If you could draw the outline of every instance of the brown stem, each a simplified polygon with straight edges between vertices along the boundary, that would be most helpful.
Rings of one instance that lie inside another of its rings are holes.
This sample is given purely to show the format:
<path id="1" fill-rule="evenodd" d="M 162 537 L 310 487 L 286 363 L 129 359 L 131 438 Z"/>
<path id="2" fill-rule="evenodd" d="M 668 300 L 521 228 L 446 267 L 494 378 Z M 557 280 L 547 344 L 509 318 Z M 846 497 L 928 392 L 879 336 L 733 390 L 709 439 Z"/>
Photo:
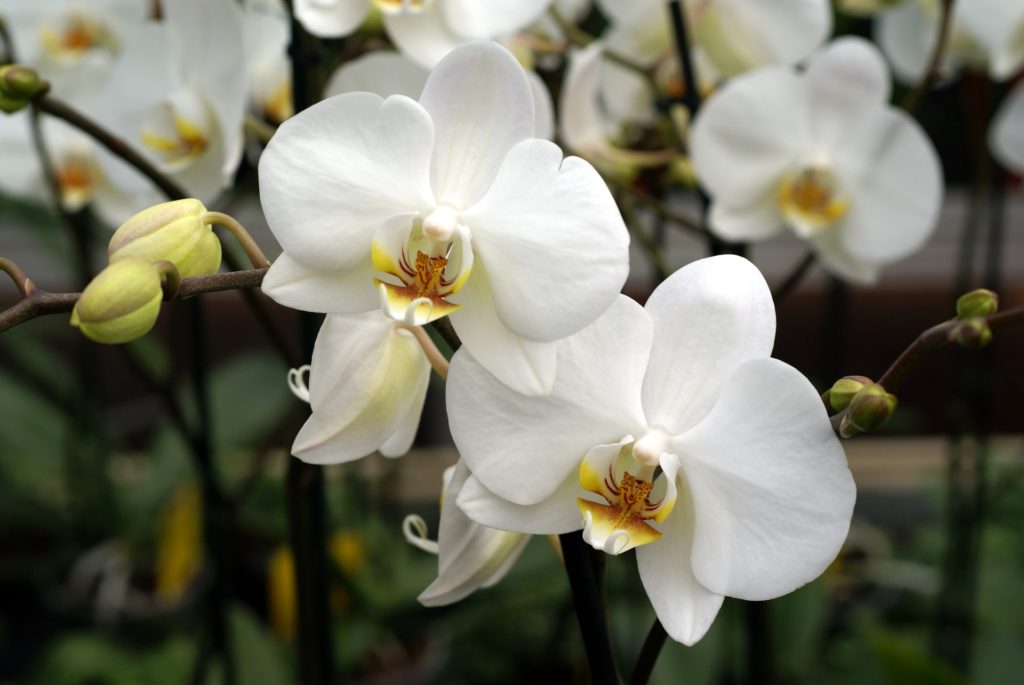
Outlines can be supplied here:
<path id="1" fill-rule="evenodd" d="M 23 297 L 28 297 L 37 288 L 34 284 L 20 268 L 16 263 L 4 257 L 0 257 L 0 269 L 9 275 Z"/>
<path id="2" fill-rule="evenodd" d="M 930 89 L 939 75 L 940 64 L 948 44 L 951 32 L 953 0 L 942 0 L 940 7 L 940 25 L 938 39 L 930 57 L 927 68 L 923 76 L 916 86 L 906 97 L 901 105 L 902 109 L 908 113 L 912 113 L 921 99 Z"/>
<path id="3" fill-rule="evenodd" d="M 442 380 L 446 380 L 448 375 L 449 363 L 433 342 L 425 330 L 419 326 L 411 326 L 403 324 L 399 324 L 400 327 L 410 332 L 417 340 L 424 352 L 434 371 L 440 376 Z"/>
<path id="4" fill-rule="evenodd" d="M 264 254 L 259 246 L 242 224 L 229 215 L 218 212 L 207 212 L 204 219 L 208 222 L 223 227 L 230 233 L 242 247 L 252 264 L 253 268 L 266 268 L 270 266 L 270 262 Z"/>
<path id="5" fill-rule="evenodd" d="M 183 199 L 188 196 L 185 190 L 174 181 L 162 173 L 145 158 L 120 138 L 114 135 L 92 120 L 60 100 L 45 95 L 34 99 L 33 104 L 34 108 L 64 121 L 96 140 L 115 155 L 136 169 L 145 176 L 171 200 Z"/>
<path id="6" fill-rule="evenodd" d="M 51 293 L 35 288 L 31 293 L 14 305 L 0 313 L 0 333 L 34 318 L 50 314 L 71 312 L 81 293 Z M 174 300 L 178 300 L 206 293 L 246 288 L 256 288 L 260 286 L 267 269 L 253 269 L 186 278 L 181 280 L 181 285 Z"/>

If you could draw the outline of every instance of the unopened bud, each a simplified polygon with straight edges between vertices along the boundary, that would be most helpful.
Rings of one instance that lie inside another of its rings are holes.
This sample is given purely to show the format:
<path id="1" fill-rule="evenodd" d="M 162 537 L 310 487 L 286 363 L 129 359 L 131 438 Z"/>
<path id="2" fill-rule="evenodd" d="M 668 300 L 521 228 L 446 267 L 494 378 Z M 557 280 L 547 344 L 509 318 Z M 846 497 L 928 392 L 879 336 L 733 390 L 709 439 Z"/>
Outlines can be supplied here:
<path id="1" fill-rule="evenodd" d="M 835 411 L 840 411 L 844 409 L 848 406 L 855 395 L 864 387 L 873 383 L 872 379 L 863 376 L 853 375 L 844 377 L 835 382 L 828 392 L 828 398 L 831 408 Z"/>
<path id="2" fill-rule="evenodd" d="M 73 309 L 70 323 L 93 341 L 106 344 L 119 344 L 139 338 L 149 331 L 157 320 L 163 295 L 162 282 L 164 273 L 174 268 L 170 263 L 152 264 L 139 258 L 127 257 L 111 264 L 94 278 L 87 286 Z"/>
<path id="3" fill-rule="evenodd" d="M 195 199 L 184 199 L 155 205 L 132 216 L 115 231 L 108 246 L 109 259 L 112 264 L 127 257 L 134 257 L 153 263 L 163 260 L 173 263 L 182 277 L 208 275 L 218 272 L 221 260 L 221 245 L 210 224 L 205 221 L 207 210 L 201 202 Z"/>
<path id="4" fill-rule="evenodd" d="M 957 317 L 962 320 L 988 316 L 997 312 L 998 308 L 998 294 L 986 289 L 978 289 L 958 297 L 956 305 Z"/>
<path id="5" fill-rule="evenodd" d="M 17 100 L 27 100 L 33 97 L 46 87 L 46 82 L 40 78 L 36 71 L 26 66 L 14 64 L 0 67 L 0 94 L 9 98 Z"/>
<path id="6" fill-rule="evenodd" d="M 894 413 L 897 406 L 897 397 L 885 391 L 884 387 L 876 383 L 872 383 L 862 388 L 851 400 L 840 427 L 840 432 L 843 437 L 850 437 L 862 432 L 872 432 L 879 429 L 888 423 Z"/>
<path id="7" fill-rule="evenodd" d="M 979 349 L 988 345 L 992 339 L 992 333 L 990 327 L 984 318 L 971 318 L 964 321 L 957 323 L 953 331 L 952 336 L 960 346 L 970 349 Z"/>
<path id="8" fill-rule="evenodd" d="M 28 100 L 21 98 L 12 98 L 0 94 L 0 110 L 8 114 L 14 113 L 24 108 L 28 104 Z"/>

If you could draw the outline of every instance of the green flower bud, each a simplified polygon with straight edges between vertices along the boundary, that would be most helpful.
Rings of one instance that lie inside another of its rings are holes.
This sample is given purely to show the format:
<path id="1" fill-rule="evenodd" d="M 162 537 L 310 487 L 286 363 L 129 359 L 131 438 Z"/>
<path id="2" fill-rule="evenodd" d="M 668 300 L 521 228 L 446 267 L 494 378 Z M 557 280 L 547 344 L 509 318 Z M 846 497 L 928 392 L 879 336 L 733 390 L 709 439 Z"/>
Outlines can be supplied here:
<path id="1" fill-rule="evenodd" d="M 174 264 L 182 277 L 209 275 L 218 272 L 221 259 L 221 245 L 210 224 L 205 221 L 207 210 L 201 202 L 195 199 L 185 199 L 155 205 L 132 216 L 115 231 L 108 246 L 108 255 L 112 264 L 126 257 L 135 257 L 150 262 L 166 260 Z"/>
<path id="2" fill-rule="evenodd" d="M 26 66 L 14 64 L 0 67 L 0 94 L 16 100 L 27 100 L 33 97 L 46 87 L 46 82 L 41 79 L 36 71 Z"/>
<path id="3" fill-rule="evenodd" d="M 831 408 L 835 411 L 840 411 L 846 408 L 857 393 L 867 385 L 872 384 L 872 380 L 863 376 L 854 375 L 850 376 L 846 376 L 836 381 L 828 392 L 828 398 Z"/>
<path id="4" fill-rule="evenodd" d="M 956 304 L 957 318 L 962 319 L 969 319 L 988 316 L 997 312 L 998 308 L 998 294 L 986 289 L 978 289 L 959 297 Z"/>
<path id="5" fill-rule="evenodd" d="M 953 331 L 953 337 L 957 343 L 963 347 L 970 349 L 979 349 L 988 345 L 991 341 L 993 336 L 990 328 L 987 322 L 982 318 L 971 318 L 957 324 Z"/>
<path id="6" fill-rule="evenodd" d="M 895 396 L 885 391 L 884 387 L 876 383 L 872 383 L 863 387 L 851 400 L 840 427 L 840 432 L 843 437 L 851 437 L 860 432 L 872 432 L 879 429 L 888 423 L 895 411 L 898 402 Z"/>
<path id="7" fill-rule="evenodd" d="M 106 344 L 119 344 L 139 338 L 150 330 L 157 320 L 163 296 L 162 277 L 165 271 L 173 268 L 169 263 L 153 264 L 135 257 L 126 257 L 111 264 L 94 278 L 86 287 L 72 311 L 70 323 L 93 341 Z"/>
<path id="8" fill-rule="evenodd" d="M 25 107 L 28 103 L 27 99 L 6 97 L 0 93 L 0 110 L 8 114 L 14 113 Z"/>

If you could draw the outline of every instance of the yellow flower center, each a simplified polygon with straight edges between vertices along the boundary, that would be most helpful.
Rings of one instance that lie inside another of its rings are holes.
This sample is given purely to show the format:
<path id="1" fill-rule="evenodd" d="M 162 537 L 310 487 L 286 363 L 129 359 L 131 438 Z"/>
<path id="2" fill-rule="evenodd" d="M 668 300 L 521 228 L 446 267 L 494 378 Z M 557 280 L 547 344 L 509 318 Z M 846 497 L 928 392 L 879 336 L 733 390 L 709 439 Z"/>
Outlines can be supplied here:
<path id="1" fill-rule="evenodd" d="M 76 211 L 81 208 L 92 199 L 95 189 L 95 168 L 90 158 L 85 155 L 72 153 L 67 155 L 55 166 L 54 171 L 63 206 L 71 211 Z"/>
<path id="2" fill-rule="evenodd" d="M 184 90 L 172 94 L 168 100 L 153 108 L 145 119 L 140 136 L 143 144 L 156 155 L 168 171 L 178 171 L 189 166 L 209 149 L 214 121 L 203 99 L 193 91 Z"/>
<path id="3" fill-rule="evenodd" d="M 73 12 L 65 15 L 51 24 L 42 27 L 38 33 L 45 55 L 59 62 L 77 62 L 89 51 L 103 49 L 115 54 L 117 50 L 117 44 L 113 34 L 104 24 L 81 13 Z"/>
<path id="4" fill-rule="evenodd" d="M 849 206 L 849 199 L 841 192 L 836 178 L 827 167 L 811 165 L 803 168 L 794 174 L 786 175 L 780 183 L 778 193 L 778 204 L 782 215 L 798 235 L 807 238 L 828 227 L 844 215 Z"/>

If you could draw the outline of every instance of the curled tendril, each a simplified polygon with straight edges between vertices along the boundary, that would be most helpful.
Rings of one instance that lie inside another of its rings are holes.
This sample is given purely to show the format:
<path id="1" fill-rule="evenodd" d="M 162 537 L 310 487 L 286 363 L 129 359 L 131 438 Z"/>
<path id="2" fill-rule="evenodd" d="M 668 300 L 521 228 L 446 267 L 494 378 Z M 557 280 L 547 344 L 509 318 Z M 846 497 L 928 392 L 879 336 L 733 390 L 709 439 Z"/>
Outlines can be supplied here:
<path id="1" fill-rule="evenodd" d="M 295 396 L 306 403 L 310 403 L 310 395 L 308 387 L 308 377 L 311 367 L 310 365 L 304 365 L 289 370 L 287 376 L 288 387 Z"/>
<path id="2" fill-rule="evenodd" d="M 437 541 L 431 540 L 428 536 L 428 528 L 426 523 L 423 518 L 417 515 L 409 515 L 404 518 L 402 525 L 403 533 L 407 542 L 412 545 L 426 552 L 437 555 L 439 547 Z"/>

